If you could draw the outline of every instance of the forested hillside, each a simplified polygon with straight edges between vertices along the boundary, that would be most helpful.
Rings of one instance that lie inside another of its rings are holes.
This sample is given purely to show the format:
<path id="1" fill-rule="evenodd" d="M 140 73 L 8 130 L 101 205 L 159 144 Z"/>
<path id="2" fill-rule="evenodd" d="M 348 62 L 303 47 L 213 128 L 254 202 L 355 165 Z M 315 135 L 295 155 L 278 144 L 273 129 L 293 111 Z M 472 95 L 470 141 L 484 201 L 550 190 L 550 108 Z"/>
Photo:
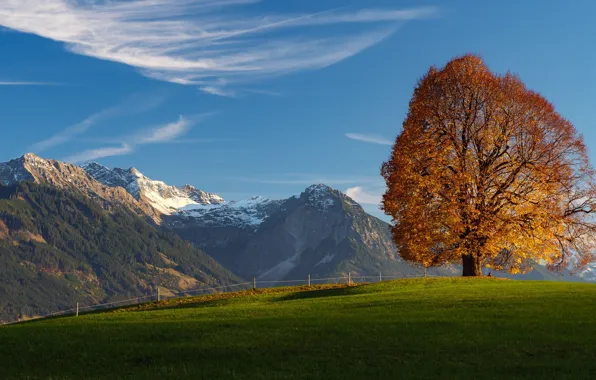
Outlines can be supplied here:
<path id="1" fill-rule="evenodd" d="M 93 200 L 71 191 L 30 183 L 23 183 L 11 187 L 0 186 L 0 268 L 0 320 L 23 318 L 72 307 L 76 302 L 91 304 L 155 292 L 158 286 L 165 292 L 198 288 L 205 285 L 217 285 L 233 283 L 238 279 L 205 253 L 173 234 L 157 228 L 127 209 L 116 205 L 107 211 Z"/>

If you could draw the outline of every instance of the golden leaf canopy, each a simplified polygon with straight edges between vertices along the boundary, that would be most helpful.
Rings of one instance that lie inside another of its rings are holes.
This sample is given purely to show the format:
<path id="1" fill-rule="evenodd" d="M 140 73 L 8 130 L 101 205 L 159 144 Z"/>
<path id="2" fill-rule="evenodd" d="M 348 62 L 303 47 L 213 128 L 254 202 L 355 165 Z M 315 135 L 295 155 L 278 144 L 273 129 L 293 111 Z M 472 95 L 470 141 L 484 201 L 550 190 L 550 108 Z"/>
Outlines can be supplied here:
<path id="1" fill-rule="evenodd" d="M 409 111 L 389 159 L 381 169 L 388 188 L 383 199 L 383 210 L 393 218 L 393 235 L 403 259 L 429 266 L 442 265 L 446 263 L 463 263 L 464 275 L 480 275 L 482 266 L 518 273 L 528 271 L 536 263 L 548 264 L 552 269 L 566 268 L 577 270 L 594 260 L 596 226 L 592 214 L 596 199 L 593 170 L 590 165 L 582 138 L 571 123 L 556 112 L 553 106 L 539 94 L 528 89 L 517 76 L 510 74 L 499 76 L 488 70 L 480 57 L 467 55 L 451 60 L 442 70 L 432 67 L 419 82 L 409 106 Z"/>

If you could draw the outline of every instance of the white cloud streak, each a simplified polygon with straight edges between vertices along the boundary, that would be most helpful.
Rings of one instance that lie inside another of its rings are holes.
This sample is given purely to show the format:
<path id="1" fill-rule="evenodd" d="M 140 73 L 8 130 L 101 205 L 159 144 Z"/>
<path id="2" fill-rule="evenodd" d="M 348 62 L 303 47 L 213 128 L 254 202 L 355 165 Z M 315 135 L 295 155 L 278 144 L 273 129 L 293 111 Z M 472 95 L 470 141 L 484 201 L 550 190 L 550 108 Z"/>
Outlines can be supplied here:
<path id="1" fill-rule="evenodd" d="M 346 189 L 345 194 L 351 198 L 358 203 L 364 205 L 374 205 L 378 206 L 381 204 L 382 196 L 380 193 L 374 193 L 364 190 L 361 186 L 357 186 Z"/>
<path id="2" fill-rule="evenodd" d="M 381 145 L 393 145 L 393 141 L 390 140 L 384 137 L 376 135 L 371 135 L 355 133 L 347 133 L 346 136 L 350 139 L 358 141 L 376 144 Z"/>
<path id="3" fill-rule="evenodd" d="M 120 104 L 106 109 L 96 113 L 75 124 L 68 127 L 47 139 L 37 142 L 29 148 L 37 153 L 45 151 L 49 149 L 68 142 L 74 138 L 83 134 L 97 124 L 108 119 L 124 114 L 130 114 L 142 112 L 158 106 L 164 99 L 160 97 L 142 98 L 138 96 L 132 96 Z"/>
<path id="4" fill-rule="evenodd" d="M 141 144 L 150 144 L 171 141 L 184 134 L 189 130 L 191 124 L 188 120 L 181 116 L 180 116 L 179 120 L 175 122 L 167 124 L 161 127 L 155 129 L 149 132 L 146 136 L 141 138 L 139 142 Z"/>
<path id="5" fill-rule="evenodd" d="M 42 152 L 54 147 L 65 143 L 69 141 L 73 138 L 86 132 L 90 128 L 99 122 L 112 116 L 119 112 L 119 107 L 113 107 L 92 115 L 88 117 L 80 122 L 68 127 L 49 138 L 36 143 L 30 148 L 36 152 Z"/>
<path id="6" fill-rule="evenodd" d="M 87 150 L 77 153 L 66 158 L 64 160 L 69 162 L 76 163 L 114 156 L 118 156 L 130 154 L 134 152 L 138 146 L 150 144 L 177 143 L 183 143 L 210 142 L 206 139 L 200 139 L 178 140 L 178 138 L 186 134 L 194 125 L 216 113 L 212 112 L 186 117 L 180 116 L 178 120 L 155 128 L 148 129 L 132 136 L 121 138 L 121 146 L 116 147 L 110 146 Z M 113 140 L 105 140 L 110 143 Z"/>
<path id="7" fill-rule="evenodd" d="M 47 82 L 43 82 L 21 81 L 0 81 L 0 86 L 62 86 L 62 84 L 58 83 Z"/>
<path id="8" fill-rule="evenodd" d="M 214 95 L 225 97 L 235 97 L 237 96 L 237 92 L 232 90 L 227 89 L 221 86 L 204 86 L 200 88 L 203 92 Z"/>
<path id="9" fill-rule="evenodd" d="M 128 65 L 138 69 L 146 76 L 169 82 L 197 86 L 210 93 L 227 96 L 232 92 L 225 87 L 298 71 L 324 68 L 348 58 L 381 41 L 393 33 L 402 22 L 435 17 L 439 10 L 431 7 L 403 9 L 363 9 L 343 8 L 310 14 L 260 14 L 238 7 L 258 3 L 258 0 L 131 0 L 93 1 L 71 0 L 1 0 L 0 5 L 0 25 L 20 32 L 33 34 L 64 43 L 67 49 L 75 53 Z M 347 24 L 355 26 L 348 31 L 340 26 Z"/>
<path id="10" fill-rule="evenodd" d="M 134 152 L 134 147 L 124 143 L 121 147 L 103 147 L 95 149 L 86 150 L 82 152 L 77 153 L 68 157 L 63 160 L 65 161 L 75 163 L 75 164 L 107 157 L 116 156 L 128 155 Z"/>
<path id="11" fill-rule="evenodd" d="M 189 116 L 180 116 L 178 120 L 155 128 L 149 129 L 133 137 L 133 144 L 137 145 L 160 143 L 173 143 L 182 142 L 186 140 L 177 140 L 177 138 L 187 133 L 193 126 L 218 113 L 219 112 L 208 112 Z M 205 139 L 197 139 L 188 141 L 196 141 L 205 142 Z"/>

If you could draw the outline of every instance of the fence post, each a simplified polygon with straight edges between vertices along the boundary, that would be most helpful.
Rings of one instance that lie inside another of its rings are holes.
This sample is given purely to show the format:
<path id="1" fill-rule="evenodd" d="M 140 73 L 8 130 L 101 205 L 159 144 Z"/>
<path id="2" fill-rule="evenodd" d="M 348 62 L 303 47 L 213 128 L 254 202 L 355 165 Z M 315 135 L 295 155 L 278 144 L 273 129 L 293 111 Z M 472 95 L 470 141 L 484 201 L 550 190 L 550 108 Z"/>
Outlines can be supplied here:
<path id="1" fill-rule="evenodd" d="M 379 282 L 383 281 L 382 280 L 382 274 L 383 273 L 379 272 Z"/>
<path id="2" fill-rule="evenodd" d="M 424 277 L 426 280 L 427 276 L 427 268 L 425 265 L 424 270 Z"/>
<path id="3" fill-rule="evenodd" d="M 254 277 L 253 280 L 253 289 L 256 289 L 257 287 L 256 281 L 256 277 Z"/>
<path id="4" fill-rule="evenodd" d="M 161 301 L 160 290 L 159 286 L 158 288 L 157 286 L 157 300 L 158 302 Z"/>
<path id="5" fill-rule="evenodd" d="M 79 315 L 79 302 L 77 302 L 76 305 L 76 317 L 80 316 Z"/>
<path id="6" fill-rule="evenodd" d="M 349 272 L 348 275 L 348 285 L 351 285 L 352 284 L 351 277 L 351 272 Z"/>
<path id="7" fill-rule="evenodd" d="M 311 284 L 311 276 L 312 275 L 308 274 L 308 285 L 310 288 Z"/>

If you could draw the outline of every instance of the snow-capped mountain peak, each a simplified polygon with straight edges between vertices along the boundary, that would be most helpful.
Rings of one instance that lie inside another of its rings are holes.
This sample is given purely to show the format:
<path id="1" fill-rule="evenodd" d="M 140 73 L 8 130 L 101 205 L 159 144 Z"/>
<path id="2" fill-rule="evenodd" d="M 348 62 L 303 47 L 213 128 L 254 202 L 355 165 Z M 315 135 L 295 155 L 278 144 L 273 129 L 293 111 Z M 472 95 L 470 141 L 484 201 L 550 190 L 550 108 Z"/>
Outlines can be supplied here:
<path id="1" fill-rule="evenodd" d="M 322 184 L 316 184 L 309 187 L 302 193 L 300 197 L 307 203 L 323 212 L 326 211 L 335 205 L 339 198 L 339 192 L 326 185 Z"/>
<path id="2" fill-rule="evenodd" d="M 13 185 L 20 182 L 29 181 L 41 183 L 43 182 L 63 187 L 68 186 L 80 180 L 84 181 L 86 176 L 81 172 L 79 168 L 69 164 L 53 160 L 47 160 L 37 156 L 32 153 L 28 153 L 20 157 L 4 163 L 0 163 L 0 183 L 7 185 Z"/>
<path id="3" fill-rule="evenodd" d="M 147 178 L 137 169 L 133 167 L 131 168 L 129 168 L 128 171 L 130 174 L 138 178 Z"/>
<path id="4" fill-rule="evenodd" d="M 0 184 L 11 186 L 24 182 L 32 182 L 56 187 L 62 189 L 68 189 L 101 201 L 102 206 L 108 209 L 115 203 L 123 205 L 133 210 L 142 212 L 158 221 L 159 217 L 155 210 L 135 200 L 128 192 L 107 180 L 111 178 L 113 183 L 118 178 L 106 168 L 98 164 L 87 163 L 85 169 L 72 164 L 50 159 L 40 158 L 34 154 L 28 153 L 21 157 L 4 163 L 0 163 Z M 90 173 L 91 171 L 99 178 L 103 178 L 105 182 L 96 180 Z"/>
<path id="5" fill-rule="evenodd" d="M 37 157 L 31 154 L 27 154 L 19 158 L 4 163 L 0 163 L 0 184 L 8 185 L 12 185 L 23 181 L 27 181 L 34 180 L 34 178 L 30 172 L 26 169 L 27 162 L 34 160 Z"/>
<path id="6" fill-rule="evenodd" d="M 33 153 L 25 153 L 21 158 L 21 160 L 28 162 L 38 162 L 42 161 L 45 162 L 46 160 L 38 156 Z"/>
<path id="7" fill-rule="evenodd" d="M 113 170 L 95 162 L 86 162 L 80 166 L 91 176 L 100 182 L 108 186 L 113 187 L 121 187 L 125 188 L 130 183 L 130 179 L 126 171 L 122 170 Z"/>
<path id="8" fill-rule="evenodd" d="M 324 184 L 314 184 L 305 189 L 305 192 L 309 193 L 316 192 L 320 193 L 321 192 L 329 192 L 334 190 L 329 186 Z"/>
<path id="9" fill-rule="evenodd" d="M 225 201 L 220 196 L 202 191 L 190 185 L 186 185 L 180 188 L 166 184 L 165 182 L 153 180 L 142 173 L 136 168 L 122 169 L 118 168 L 110 169 L 94 162 L 90 162 L 82 165 L 89 175 L 108 186 L 117 186 L 125 188 L 130 194 L 138 200 L 144 200 L 160 213 L 168 215 L 179 211 L 188 206 L 199 205 L 221 204 Z"/>
<path id="10" fill-rule="evenodd" d="M 221 204 L 225 202 L 223 198 L 216 194 L 206 192 L 196 188 L 194 186 L 186 184 L 178 189 L 182 192 L 188 195 L 188 197 L 194 201 L 199 204 Z"/>

